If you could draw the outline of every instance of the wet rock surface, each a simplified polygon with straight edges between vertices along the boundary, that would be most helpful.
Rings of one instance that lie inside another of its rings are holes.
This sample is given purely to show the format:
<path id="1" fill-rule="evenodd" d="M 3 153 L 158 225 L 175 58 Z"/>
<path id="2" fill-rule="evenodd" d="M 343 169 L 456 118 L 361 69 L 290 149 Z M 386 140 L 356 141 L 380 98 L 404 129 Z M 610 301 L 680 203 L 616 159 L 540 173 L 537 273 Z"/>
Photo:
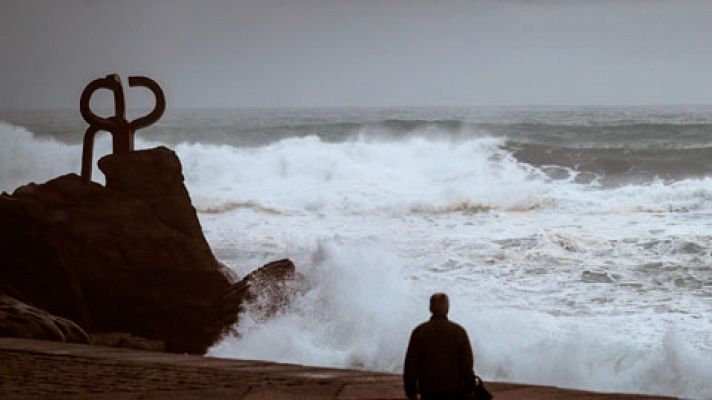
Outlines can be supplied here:
<path id="1" fill-rule="evenodd" d="M 238 322 L 238 315 L 248 307 L 258 308 L 263 316 L 268 317 L 287 304 L 293 294 L 292 283 L 297 277 L 295 266 L 290 260 L 284 259 L 269 263 L 247 275 L 241 280 L 230 287 L 216 307 L 214 307 L 206 319 L 213 327 L 209 330 L 217 334 L 215 341 L 223 335 L 230 333 L 230 328 Z"/>

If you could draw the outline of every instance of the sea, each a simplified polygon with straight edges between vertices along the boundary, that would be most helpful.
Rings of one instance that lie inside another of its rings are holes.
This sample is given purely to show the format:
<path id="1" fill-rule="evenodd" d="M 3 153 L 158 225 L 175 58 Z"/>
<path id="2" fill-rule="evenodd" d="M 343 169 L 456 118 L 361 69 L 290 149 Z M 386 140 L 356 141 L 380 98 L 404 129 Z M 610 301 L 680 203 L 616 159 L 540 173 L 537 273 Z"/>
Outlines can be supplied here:
<path id="1" fill-rule="evenodd" d="M 271 260 L 291 258 L 301 278 L 289 283 L 290 302 L 275 313 L 266 313 L 258 301 L 244 310 L 233 333 L 209 350 L 210 355 L 400 373 L 411 329 L 429 318 L 428 299 L 433 292 L 447 292 L 451 302 L 450 318 L 466 328 L 475 353 L 475 372 L 487 381 L 510 381 L 595 390 L 672 395 L 696 399 L 712 399 L 712 106 L 656 107 L 560 107 L 232 109 L 169 110 L 158 123 L 137 133 L 137 149 L 163 145 L 175 150 L 181 159 L 186 183 L 207 239 L 219 260 L 241 277 Z M 0 111 L 0 191 L 10 192 L 29 181 L 42 182 L 62 174 L 79 172 L 85 124 L 77 111 Z M 112 151 L 108 134 L 98 136 L 94 160 Z M 104 182 L 95 166 L 94 180 Z"/>

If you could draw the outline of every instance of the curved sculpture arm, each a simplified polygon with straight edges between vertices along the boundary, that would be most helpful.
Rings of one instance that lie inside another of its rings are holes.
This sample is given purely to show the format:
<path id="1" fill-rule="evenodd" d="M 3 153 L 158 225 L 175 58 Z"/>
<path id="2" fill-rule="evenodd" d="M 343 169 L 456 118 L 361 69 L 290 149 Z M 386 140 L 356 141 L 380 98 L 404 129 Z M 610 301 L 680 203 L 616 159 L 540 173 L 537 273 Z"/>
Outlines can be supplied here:
<path id="1" fill-rule="evenodd" d="M 161 118 L 165 110 L 166 103 L 164 94 L 160 86 L 150 78 L 142 76 L 132 76 L 128 79 L 130 87 L 141 86 L 148 88 L 154 95 L 155 99 L 155 105 L 153 111 L 146 115 L 130 122 L 129 124 L 132 131 L 137 130 L 152 124 Z"/>
<path id="2" fill-rule="evenodd" d="M 116 120 L 125 120 L 125 106 L 124 95 L 119 76 L 116 73 L 105 77 L 97 79 L 89 83 L 84 89 L 81 95 L 80 102 L 80 111 L 83 118 L 89 125 L 101 130 L 113 131 L 116 127 Z M 100 117 L 91 110 L 90 104 L 90 100 L 94 93 L 100 89 L 106 89 L 113 92 L 116 112 L 114 117 L 106 118 Z"/>

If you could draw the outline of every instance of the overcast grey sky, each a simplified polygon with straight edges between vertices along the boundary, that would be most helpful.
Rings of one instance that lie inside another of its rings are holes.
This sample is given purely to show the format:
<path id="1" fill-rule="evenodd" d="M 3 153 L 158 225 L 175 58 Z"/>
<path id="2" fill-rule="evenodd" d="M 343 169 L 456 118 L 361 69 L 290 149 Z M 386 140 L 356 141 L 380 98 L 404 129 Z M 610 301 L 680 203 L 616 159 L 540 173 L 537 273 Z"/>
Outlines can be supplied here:
<path id="1" fill-rule="evenodd" d="M 170 107 L 329 106 L 432 106 L 534 104 L 712 104 L 712 1 L 414 1 L 194 0 L 0 0 L 0 108 L 76 108 L 79 95 L 87 81 L 115 71 L 123 76 L 144 74 L 156 79 L 165 89 Z"/>

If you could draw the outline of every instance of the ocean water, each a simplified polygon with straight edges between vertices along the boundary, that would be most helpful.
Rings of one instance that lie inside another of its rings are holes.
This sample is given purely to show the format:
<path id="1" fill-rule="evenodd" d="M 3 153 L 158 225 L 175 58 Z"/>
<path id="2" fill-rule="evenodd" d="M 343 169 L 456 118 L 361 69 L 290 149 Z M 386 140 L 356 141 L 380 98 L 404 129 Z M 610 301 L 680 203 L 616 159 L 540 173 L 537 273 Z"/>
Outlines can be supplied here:
<path id="1" fill-rule="evenodd" d="M 138 132 L 137 148 L 163 144 L 175 149 L 182 160 L 186 182 L 207 237 L 218 258 L 240 276 L 273 259 L 293 258 L 303 279 L 291 283 L 292 302 L 275 315 L 262 315 L 258 306 L 244 311 L 236 335 L 211 348 L 211 355 L 399 372 L 411 329 L 428 317 L 427 304 L 430 293 L 443 290 L 451 296 L 451 318 L 467 328 L 475 352 L 477 373 L 487 380 L 525 382 L 596 390 L 664 394 L 712 400 L 712 107 L 594 108 L 507 108 L 467 109 L 357 109 L 191 110 L 170 111 L 157 125 Z M 41 182 L 63 173 L 79 171 L 84 123 L 75 111 L 0 112 L 0 190 L 10 191 L 29 181 Z M 98 137 L 95 158 L 110 152 L 109 138 L 105 135 Z"/>

